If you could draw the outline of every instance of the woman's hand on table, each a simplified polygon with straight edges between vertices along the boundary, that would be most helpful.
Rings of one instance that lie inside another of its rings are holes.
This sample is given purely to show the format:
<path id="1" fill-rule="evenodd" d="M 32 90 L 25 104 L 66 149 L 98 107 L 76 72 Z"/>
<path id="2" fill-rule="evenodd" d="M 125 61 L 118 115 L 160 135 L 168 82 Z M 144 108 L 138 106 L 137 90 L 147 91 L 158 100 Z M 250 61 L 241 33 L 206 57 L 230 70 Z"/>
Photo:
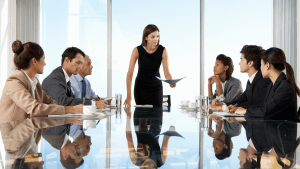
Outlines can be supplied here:
<path id="1" fill-rule="evenodd" d="M 131 105 L 131 99 L 132 101 L 131 97 L 127 97 L 125 100 L 123 106 L 124 104 L 125 108 L 128 108 L 129 107 L 130 109 Z"/>

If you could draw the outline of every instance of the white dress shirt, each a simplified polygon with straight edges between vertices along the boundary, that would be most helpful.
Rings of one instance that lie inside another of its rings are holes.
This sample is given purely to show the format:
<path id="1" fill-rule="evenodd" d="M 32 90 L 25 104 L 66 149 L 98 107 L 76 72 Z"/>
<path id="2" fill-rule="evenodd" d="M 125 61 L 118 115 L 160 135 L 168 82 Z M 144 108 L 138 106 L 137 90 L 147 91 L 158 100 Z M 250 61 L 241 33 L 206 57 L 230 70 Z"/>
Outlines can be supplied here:
<path id="1" fill-rule="evenodd" d="M 67 84 L 69 82 L 70 78 L 64 69 L 62 68 L 63 71 L 65 76 L 66 82 Z"/>
<path id="2" fill-rule="evenodd" d="M 23 69 L 20 69 L 23 71 L 30 82 L 33 94 L 34 99 L 35 97 L 35 92 L 36 86 L 38 82 L 37 77 L 36 79 L 36 75 L 33 80 L 31 79 Z"/>
<path id="3" fill-rule="evenodd" d="M 256 75 L 258 71 L 256 72 L 250 77 L 249 76 L 249 81 L 251 85 L 253 81 L 254 80 L 255 76 Z"/>

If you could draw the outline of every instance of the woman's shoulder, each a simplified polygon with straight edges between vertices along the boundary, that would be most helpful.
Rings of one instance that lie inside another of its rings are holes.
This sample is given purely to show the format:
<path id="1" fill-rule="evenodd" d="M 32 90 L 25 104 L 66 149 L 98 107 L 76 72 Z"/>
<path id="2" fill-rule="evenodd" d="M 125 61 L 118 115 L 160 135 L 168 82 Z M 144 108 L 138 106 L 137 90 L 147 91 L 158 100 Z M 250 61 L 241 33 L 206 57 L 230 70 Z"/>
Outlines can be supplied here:
<path id="1" fill-rule="evenodd" d="M 25 82 L 27 77 L 26 76 L 21 70 L 15 70 L 14 73 L 7 78 L 7 81 L 12 81 L 16 80 L 21 81 L 24 83 Z"/>
<path id="2" fill-rule="evenodd" d="M 242 82 L 238 79 L 234 77 L 232 77 L 228 79 L 227 82 L 234 83 L 235 84 L 236 83 L 240 83 Z"/>

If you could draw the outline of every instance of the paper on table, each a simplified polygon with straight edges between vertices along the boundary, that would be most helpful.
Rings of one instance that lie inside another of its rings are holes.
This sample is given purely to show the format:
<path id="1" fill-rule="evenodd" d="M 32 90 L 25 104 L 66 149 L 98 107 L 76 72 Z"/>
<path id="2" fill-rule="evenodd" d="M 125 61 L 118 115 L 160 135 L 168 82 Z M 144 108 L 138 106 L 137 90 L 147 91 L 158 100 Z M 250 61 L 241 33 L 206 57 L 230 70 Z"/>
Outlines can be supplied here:
<path id="1" fill-rule="evenodd" d="M 246 115 L 241 115 L 233 114 L 226 112 L 222 111 L 220 112 L 213 112 L 214 114 L 225 117 L 246 117 Z"/>
<path id="2" fill-rule="evenodd" d="M 134 105 L 134 107 L 139 107 L 152 108 L 154 106 L 152 105 Z"/>
<path id="3" fill-rule="evenodd" d="M 186 76 L 182 78 L 178 79 L 170 79 L 164 80 L 159 77 L 156 76 L 156 78 L 167 83 L 172 85 L 175 84 L 181 80 L 186 77 Z"/>
<path id="4" fill-rule="evenodd" d="M 66 114 L 62 115 L 48 115 L 48 117 L 74 117 L 81 116 L 84 114 Z"/>
<path id="5" fill-rule="evenodd" d="M 110 111 L 110 108 L 106 108 L 104 109 L 98 109 L 95 111 L 99 112 L 106 111 Z"/>

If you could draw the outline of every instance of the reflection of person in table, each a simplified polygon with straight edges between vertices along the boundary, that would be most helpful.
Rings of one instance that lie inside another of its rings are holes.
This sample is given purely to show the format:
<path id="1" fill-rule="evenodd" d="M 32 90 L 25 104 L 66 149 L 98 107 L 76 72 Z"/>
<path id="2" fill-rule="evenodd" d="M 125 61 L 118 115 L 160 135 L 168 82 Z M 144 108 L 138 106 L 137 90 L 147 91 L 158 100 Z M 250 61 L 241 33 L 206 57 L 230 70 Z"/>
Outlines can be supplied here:
<path id="1" fill-rule="evenodd" d="M 226 158 L 231 156 L 233 145 L 231 138 L 240 135 L 241 131 L 241 127 L 242 125 L 237 121 L 230 123 L 226 120 L 222 120 L 221 117 L 214 114 L 210 114 L 209 117 L 209 128 L 208 135 L 213 138 L 213 146 L 216 158 L 220 160 L 222 160 Z M 213 131 L 212 126 L 212 120 L 216 121 L 217 123 L 216 127 L 216 131 Z"/>
<path id="2" fill-rule="evenodd" d="M 73 168 L 78 167 L 82 165 L 84 161 L 82 157 L 87 155 L 90 150 L 91 142 L 90 136 L 85 136 L 83 130 L 82 126 L 77 124 L 66 124 L 68 125 L 63 125 L 50 128 L 43 134 L 43 137 L 51 146 L 60 151 L 60 161 L 62 165 L 66 168 L 70 168 L 69 167 Z"/>
<path id="3" fill-rule="evenodd" d="M 297 122 L 281 121 L 268 121 L 261 119 L 254 119 L 248 118 L 241 121 L 246 131 L 247 140 L 249 144 L 246 149 L 240 149 L 240 153 L 238 159 L 240 160 L 240 164 L 241 168 L 250 168 L 255 166 L 268 166 L 272 168 L 282 168 L 284 165 L 287 168 L 292 168 L 295 163 L 295 152 L 300 143 L 300 139 L 297 139 Z M 259 165 L 258 154 L 261 160 Z M 285 161 L 288 160 L 289 162 Z"/>
<path id="4" fill-rule="evenodd" d="M 159 137 L 155 137 L 160 134 L 162 123 L 162 114 L 159 112 L 160 116 L 149 118 L 134 118 L 135 123 L 135 127 L 137 138 L 137 149 L 135 149 L 132 136 L 131 129 L 131 112 L 130 108 L 124 108 L 125 112 L 127 113 L 126 130 L 126 136 L 131 160 L 133 164 L 142 168 L 144 167 L 155 168 L 160 167 L 165 164 L 167 159 L 168 149 L 168 144 L 170 137 L 168 136 L 164 136 L 162 146 L 161 149 L 158 141 Z M 175 126 L 170 126 L 169 130 L 175 130 Z M 140 112 L 135 111 L 135 115 Z M 147 126 L 150 125 L 150 128 Z M 142 116 L 144 115 L 146 114 L 142 114 Z M 153 112 L 156 113 L 158 112 Z"/>
<path id="5" fill-rule="evenodd" d="M 11 168 L 10 165 L 14 165 L 14 168 L 19 168 L 16 166 L 21 166 L 31 168 L 41 168 L 44 162 L 41 160 L 42 154 L 38 152 L 37 147 L 40 141 L 41 136 L 47 128 L 55 126 L 64 124 L 72 121 L 62 118 L 56 119 L 52 118 L 34 118 L 30 119 L 26 119 L 19 121 L 14 121 L 6 123 L 1 124 L 0 128 L 1 132 L 1 136 L 3 141 L 4 148 L 7 154 L 5 155 L 6 167 L 4 168 Z"/>
<path id="6" fill-rule="evenodd" d="M 126 82 L 127 86 L 127 97 L 124 103 L 125 106 L 131 106 L 131 102 L 132 98 L 131 93 L 132 77 L 137 59 L 139 67 L 137 76 L 135 81 L 134 94 L 134 98 L 137 105 L 143 105 L 147 104 L 152 105 L 162 105 L 163 98 L 163 91 L 162 82 L 155 77 L 156 76 L 160 77 L 159 69 L 162 62 L 163 65 L 164 73 L 166 79 L 173 79 L 169 70 L 168 55 L 166 48 L 159 44 L 160 40 L 159 33 L 159 29 L 154 25 L 151 24 L 146 26 L 143 32 L 142 43 L 141 45 L 133 49 L 129 65 Z M 176 84 L 170 85 L 172 88 L 176 86 Z"/>

